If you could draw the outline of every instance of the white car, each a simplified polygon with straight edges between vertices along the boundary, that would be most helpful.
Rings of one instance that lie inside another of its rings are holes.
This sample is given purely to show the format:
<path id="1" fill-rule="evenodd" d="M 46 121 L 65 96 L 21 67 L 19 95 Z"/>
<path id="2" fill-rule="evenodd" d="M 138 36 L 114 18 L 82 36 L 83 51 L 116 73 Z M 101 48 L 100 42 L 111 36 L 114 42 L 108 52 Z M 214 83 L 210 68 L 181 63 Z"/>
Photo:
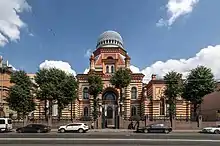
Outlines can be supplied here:
<path id="1" fill-rule="evenodd" d="M 12 131 L 12 127 L 13 129 L 12 124 L 12 120 L 8 118 L 0 118 L 0 132 L 5 132 Z"/>
<path id="2" fill-rule="evenodd" d="M 220 134 L 220 125 L 216 125 L 218 126 L 207 127 L 203 128 L 201 132 L 204 133 L 209 133 Z"/>
<path id="3" fill-rule="evenodd" d="M 62 126 L 59 127 L 58 132 L 64 133 L 65 132 L 72 132 L 76 131 L 80 133 L 84 133 L 88 131 L 89 130 L 89 126 L 87 124 L 83 123 L 73 123 L 69 124 Z"/>

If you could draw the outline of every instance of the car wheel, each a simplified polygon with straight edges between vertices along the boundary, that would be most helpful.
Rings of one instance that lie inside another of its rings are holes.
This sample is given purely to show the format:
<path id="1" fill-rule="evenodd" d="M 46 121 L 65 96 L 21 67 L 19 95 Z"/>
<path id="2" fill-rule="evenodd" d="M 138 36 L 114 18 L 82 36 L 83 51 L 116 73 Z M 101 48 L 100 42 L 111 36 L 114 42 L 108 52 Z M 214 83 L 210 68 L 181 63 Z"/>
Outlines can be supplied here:
<path id="1" fill-rule="evenodd" d="M 148 133 L 148 130 L 146 129 L 144 129 L 144 133 Z"/>
<path id="2" fill-rule="evenodd" d="M 215 134 L 220 134 L 220 131 L 219 130 L 215 130 L 214 133 Z"/>
<path id="3" fill-rule="evenodd" d="M 39 129 L 38 128 L 37 133 L 41 133 L 41 130 Z"/>
<path id="4" fill-rule="evenodd" d="M 83 133 L 84 131 L 84 130 L 80 128 L 78 131 L 79 133 Z"/>
<path id="5" fill-rule="evenodd" d="M 165 131 L 165 134 L 168 134 L 170 131 L 167 129 L 165 129 L 164 133 Z"/>
<path id="6" fill-rule="evenodd" d="M 65 129 L 60 129 L 60 131 L 61 133 L 65 133 Z"/>
<path id="7" fill-rule="evenodd" d="M 18 131 L 17 129 L 17 133 L 22 133 L 22 130 L 20 128 Z"/>

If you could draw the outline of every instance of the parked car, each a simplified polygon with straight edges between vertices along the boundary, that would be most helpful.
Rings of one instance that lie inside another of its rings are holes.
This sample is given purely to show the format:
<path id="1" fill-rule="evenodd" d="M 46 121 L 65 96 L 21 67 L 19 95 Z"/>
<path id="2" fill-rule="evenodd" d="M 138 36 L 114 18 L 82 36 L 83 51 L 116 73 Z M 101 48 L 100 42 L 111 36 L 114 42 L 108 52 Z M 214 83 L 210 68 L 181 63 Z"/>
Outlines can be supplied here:
<path id="1" fill-rule="evenodd" d="M 58 128 L 58 132 L 62 133 L 67 132 L 75 132 L 84 133 L 88 131 L 89 130 L 89 126 L 87 124 L 83 123 L 71 123 L 63 126 L 61 126 Z"/>
<path id="2" fill-rule="evenodd" d="M 12 126 L 12 120 L 9 118 L 0 118 L 0 132 L 8 132 L 12 131 L 13 127 Z"/>
<path id="3" fill-rule="evenodd" d="M 49 126 L 41 124 L 29 124 L 29 125 L 22 127 L 16 129 L 16 132 L 21 133 L 47 133 L 51 131 L 51 128 Z"/>
<path id="4" fill-rule="evenodd" d="M 206 127 L 202 129 L 201 133 L 207 133 L 220 134 L 220 125 L 218 125 L 216 126 Z"/>
<path id="5" fill-rule="evenodd" d="M 136 132 L 145 133 L 166 133 L 167 134 L 171 132 L 172 130 L 172 128 L 164 125 L 165 124 L 149 124 L 151 125 L 147 125 L 146 127 L 139 127 Z"/>

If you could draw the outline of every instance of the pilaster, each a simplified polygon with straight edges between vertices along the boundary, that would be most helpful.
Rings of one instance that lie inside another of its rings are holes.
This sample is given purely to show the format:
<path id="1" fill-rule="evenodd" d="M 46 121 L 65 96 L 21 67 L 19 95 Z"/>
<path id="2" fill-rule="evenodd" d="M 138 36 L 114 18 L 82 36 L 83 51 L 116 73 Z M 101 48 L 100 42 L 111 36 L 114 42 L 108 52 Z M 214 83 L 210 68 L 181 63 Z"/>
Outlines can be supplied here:
<path id="1" fill-rule="evenodd" d="M 125 88 L 125 94 L 124 109 L 124 113 L 125 119 L 129 119 L 130 117 L 131 110 L 130 112 L 131 105 L 130 94 L 130 89 L 129 91 L 130 87 L 129 86 Z"/>

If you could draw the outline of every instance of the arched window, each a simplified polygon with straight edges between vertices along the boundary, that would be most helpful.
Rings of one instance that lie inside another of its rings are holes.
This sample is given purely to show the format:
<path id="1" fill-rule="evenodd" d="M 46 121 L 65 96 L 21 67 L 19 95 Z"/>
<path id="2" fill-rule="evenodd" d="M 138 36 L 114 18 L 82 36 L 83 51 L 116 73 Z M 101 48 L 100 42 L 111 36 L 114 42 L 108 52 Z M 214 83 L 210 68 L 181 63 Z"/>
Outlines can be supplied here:
<path id="1" fill-rule="evenodd" d="M 84 107 L 84 116 L 87 117 L 89 116 L 89 111 L 88 107 Z"/>
<path id="2" fill-rule="evenodd" d="M 160 101 L 160 115 L 165 115 L 165 102 L 164 98 L 161 98 Z"/>
<path id="3" fill-rule="evenodd" d="M 108 56 L 107 59 L 113 59 L 113 57 L 112 56 Z"/>
<path id="4" fill-rule="evenodd" d="M 106 73 L 109 73 L 109 66 L 106 66 Z"/>
<path id="5" fill-rule="evenodd" d="M 114 92 L 108 92 L 104 94 L 103 99 L 106 100 L 112 101 L 116 100 L 116 96 Z"/>
<path id="6" fill-rule="evenodd" d="M 137 88 L 136 87 L 132 87 L 131 92 L 131 99 L 136 99 L 137 97 Z"/>
<path id="7" fill-rule="evenodd" d="M 137 114 L 137 107 L 133 106 L 131 108 L 131 116 L 136 116 Z"/>
<path id="8" fill-rule="evenodd" d="M 111 66 L 111 73 L 114 73 L 114 66 Z"/>
<path id="9" fill-rule="evenodd" d="M 86 86 L 83 90 L 83 99 L 89 99 L 89 92 L 87 87 Z"/>

